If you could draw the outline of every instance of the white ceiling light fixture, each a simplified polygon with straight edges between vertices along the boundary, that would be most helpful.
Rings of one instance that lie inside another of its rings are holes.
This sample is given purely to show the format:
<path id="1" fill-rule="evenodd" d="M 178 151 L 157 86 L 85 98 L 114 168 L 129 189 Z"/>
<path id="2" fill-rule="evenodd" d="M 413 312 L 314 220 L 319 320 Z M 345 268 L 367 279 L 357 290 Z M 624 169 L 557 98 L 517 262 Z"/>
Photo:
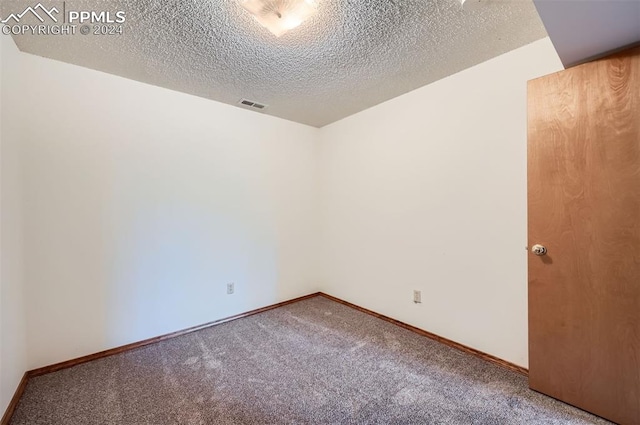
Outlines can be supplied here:
<path id="1" fill-rule="evenodd" d="M 292 29 L 297 27 L 314 14 L 317 12 L 317 5 L 315 0 L 240 0 L 242 6 L 254 16 L 257 21 L 277 37 L 279 37 Z"/>
<path id="2" fill-rule="evenodd" d="M 470 11 L 476 10 L 487 3 L 487 0 L 460 0 L 463 10 Z"/>

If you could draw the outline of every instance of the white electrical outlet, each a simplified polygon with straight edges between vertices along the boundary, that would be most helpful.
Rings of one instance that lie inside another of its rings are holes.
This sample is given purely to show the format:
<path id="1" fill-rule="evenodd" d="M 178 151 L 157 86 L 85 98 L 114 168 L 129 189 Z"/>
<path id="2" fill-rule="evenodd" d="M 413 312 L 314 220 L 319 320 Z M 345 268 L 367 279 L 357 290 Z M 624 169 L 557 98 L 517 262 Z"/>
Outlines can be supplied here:
<path id="1" fill-rule="evenodd" d="M 417 290 L 414 290 L 413 293 L 413 302 L 417 304 L 417 303 L 421 303 L 421 291 Z"/>
<path id="2" fill-rule="evenodd" d="M 235 283 L 233 282 L 231 282 L 227 284 L 227 294 L 233 294 L 234 292 L 235 287 Z"/>

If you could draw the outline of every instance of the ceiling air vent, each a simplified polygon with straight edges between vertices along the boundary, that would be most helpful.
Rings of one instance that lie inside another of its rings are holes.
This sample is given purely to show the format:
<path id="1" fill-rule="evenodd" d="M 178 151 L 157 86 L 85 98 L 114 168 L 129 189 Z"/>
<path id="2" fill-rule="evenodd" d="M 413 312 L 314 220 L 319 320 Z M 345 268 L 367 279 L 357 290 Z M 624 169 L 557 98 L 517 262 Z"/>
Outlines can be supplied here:
<path id="1" fill-rule="evenodd" d="M 241 99 L 239 103 L 244 106 L 250 107 L 251 108 L 260 110 L 264 109 L 268 106 L 267 105 L 258 103 L 250 100 L 245 99 Z"/>

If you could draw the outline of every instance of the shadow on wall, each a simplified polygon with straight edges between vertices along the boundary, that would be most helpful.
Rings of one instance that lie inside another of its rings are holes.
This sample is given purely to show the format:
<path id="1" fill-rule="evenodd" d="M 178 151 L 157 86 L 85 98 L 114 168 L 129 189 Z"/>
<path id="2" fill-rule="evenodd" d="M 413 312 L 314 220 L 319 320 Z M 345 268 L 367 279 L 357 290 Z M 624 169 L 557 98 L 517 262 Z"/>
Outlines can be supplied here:
<path id="1" fill-rule="evenodd" d="M 249 230 L 241 217 L 220 214 L 209 209 L 178 199 L 142 205 L 143 201 L 128 203 L 131 212 L 123 209 L 120 215 L 125 230 L 113 240 L 115 266 L 109 268 L 112 274 L 107 312 L 108 343 L 125 340 L 135 341 L 210 321 L 214 318 L 227 316 L 261 306 L 266 300 L 277 300 L 278 271 L 277 242 L 272 235 L 261 232 L 259 228 Z M 226 283 L 235 282 L 235 291 L 233 295 L 226 294 Z"/>
<path id="2" fill-rule="evenodd" d="M 30 271 L 31 295 L 36 301 L 31 311 L 33 367 L 63 360 L 190 327 L 276 302 L 279 296 L 283 262 L 275 215 L 271 204 L 253 178 L 231 181 L 228 172 L 217 170 L 228 177 L 199 174 L 205 170 L 193 160 L 190 167 L 166 154 L 164 164 L 151 165 L 142 158 L 111 162 L 107 151 L 97 159 L 86 147 L 76 147 L 70 159 L 60 154 L 53 160 L 45 154 L 37 170 L 47 170 L 31 182 L 30 197 L 48 205 L 47 215 L 31 211 L 30 223 L 35 225 L 31 240 L 35 257 L 31 260 L 39 265 Z M 235 282 L 235 293 L 229 296 L 225 290 L 228 282 Z"/>

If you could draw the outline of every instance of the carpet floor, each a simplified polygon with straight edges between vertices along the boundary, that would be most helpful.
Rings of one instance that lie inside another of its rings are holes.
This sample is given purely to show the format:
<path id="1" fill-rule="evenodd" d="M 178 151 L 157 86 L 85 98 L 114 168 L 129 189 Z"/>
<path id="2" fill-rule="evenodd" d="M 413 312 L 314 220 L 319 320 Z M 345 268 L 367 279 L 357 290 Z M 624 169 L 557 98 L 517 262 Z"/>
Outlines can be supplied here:
<path id="1" fill-rule="evenodd" d="M 525 424 L 604 424 L 608 422 L 528 389 L 525 377 L 323 297 L 318 296 L 269 311 L 216 326 L 134 350 L 31 379 L 13 417 L 11 425 L 151 424 Z"/>

